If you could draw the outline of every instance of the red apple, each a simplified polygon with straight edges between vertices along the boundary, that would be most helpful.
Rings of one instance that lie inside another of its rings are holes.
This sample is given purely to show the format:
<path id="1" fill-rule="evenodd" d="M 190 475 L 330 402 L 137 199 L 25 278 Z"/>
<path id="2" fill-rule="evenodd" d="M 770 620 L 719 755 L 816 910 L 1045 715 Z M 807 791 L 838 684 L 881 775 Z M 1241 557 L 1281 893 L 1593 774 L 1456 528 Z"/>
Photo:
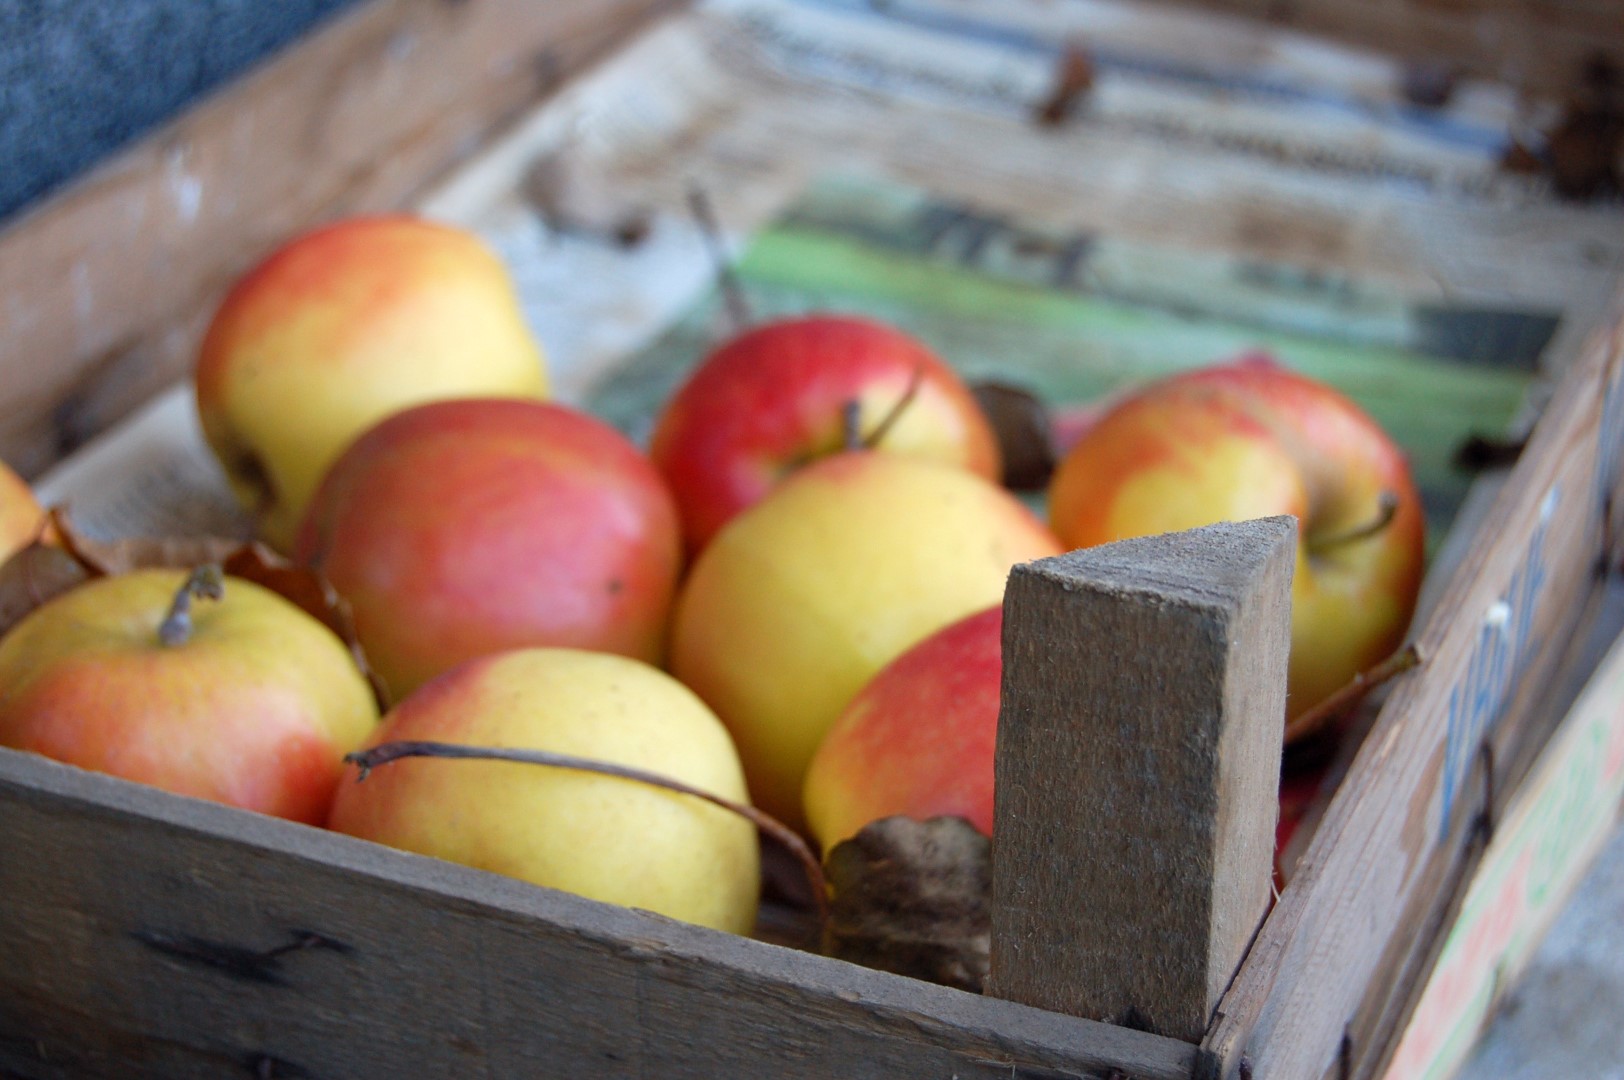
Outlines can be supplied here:
<path id="1" fill-rule="evenodd" d="M 892 454 L 863 451 L 833 455 L 801 469 L 756 505 L 732 520 L 699 555 L 681 593 L 673 620 L 671 670 L 713 707 L 735 737 L 755 804 L 791 826 L 800 826 L 804 775 L 815 749 L 847 704 L 889 661 L 937 629 L 1000 601 L 1010 568 L 1018 562 L 1058 554 L 1062 548 L 1046 527 L 1016 497 L 989 481 L 954 466 Z"/>
<path id="2" fill-rule="evenodd" d="M 221 304 L 203 342 L 195 375 L 197 404 L 204 433 L 240 501 L 255 515 L 261 534 L 285 552 L 312 492 L 333 460 L 361 432 L 393 411 L 435 399 L 483 396 L 543 397 L 547 388 L 543 356 L 524 319 L 503 262 L 475 235 L 458 228 L 408 216 L 349 218 L 292 239 L 238 281 Z"/>
<path id="3" fill-rule="evenodd" d="M 967 617 L 926 638 L 888 664 L 851 701 L 820 744 L 807 771 L 804 789 L 805 820 L 825 852 L 878 819 L 899 815 L 922 821 L 939 816 L 960 816 L 989 837 L 993 827 L 996 737 L 1000 707 L 1002 606 L 996 606 Z M 1276 874 L 1282 883 L 1285 848 L 1318 793 L 1327 769 L 1288 772 L 1282 780 L 1276 841 Z"/>
<path id="4" fill-rule="evenodd" d="M 666 625 L 680 567 L 680 537 L 675 507 L 658 473 L 631 443 L 611 427 L 578 411 L 548 403 L 494 398 L 436 402 L 398 412 L 367 432 L 341 455 L 315 495 L 298 537 L 296 557 L 320 570 L 353 608 L 358 638 L 371 663 L 397 698 L 461 661 L 510 648 L 551 645 L 603 650 L 658 663 L 663 655 Z"/>
<path id="5" fill-rule="evenodd" d="M 996 482 L 1001 463 L 995 434 L 971 394 L 955 372 L 916 339 L 878 322 L 845 316 L 819 315 L 772 322 L 742 333 L 709 355 L 674 395 L 658 417 L 649 452 L 678 499 L 688 550 L 697 551 L 735 514 L 758 501 L 788 474 L 818 457 L 845 449 L 845 413 L 855 404 L 858 434 L 869 436 L 903 401 L 908 400 L 878 443 L 878 449 L 957 465 Z"/>
<path id="6" fill-rule="evenodd" d="M 994 757 L 1000 703 L 1002 606 L 993 606 L 936 631 L 889 663 L 851 700 L 817 748 L 807 772 L 803 793 L 806 823 L 825 851 L 880 818 L 899 814 L 921 820 L 944 815 L 962 816 L 984 834 L 991 834 L 993 819 Z"/>
<path id="7" fill-rule="evenodd" d="M 1300 543 L 1293 587 L 1293 622 L 1287 716 L 1294 719 L 1397 648 L 1410 623 L 1422 577 L 1424 514 L 1403 452 L 1369 416 L 1337 390 L 1253 356 L 1242 361 L 1186 372 L 1148 386 L 1114 405 L 1071 447 L 1050 484 L 1050 520 L 1062 540 L 1073 549 L 1214 523 L 1288 513 L 1300 521 Z M 1288 724 L 1288 739 L 1309 734 Z"/>
<path id="8" fill-rule="evenodd" d="M 0 640 L 0 743 L 164 789 L 312 824 L 323 822 L 342 769 L 342 755 L 357 748 L 375 729 L 379 713 L 371 690 L 344 643 L 320 622 L 277 594 L 246 580 L 225 577 L 217 599 L 194 602 L 189 625 L 166 621 L 188 575 L 179 570 L 143 570 L 92 580 L 39 606 Z"/>

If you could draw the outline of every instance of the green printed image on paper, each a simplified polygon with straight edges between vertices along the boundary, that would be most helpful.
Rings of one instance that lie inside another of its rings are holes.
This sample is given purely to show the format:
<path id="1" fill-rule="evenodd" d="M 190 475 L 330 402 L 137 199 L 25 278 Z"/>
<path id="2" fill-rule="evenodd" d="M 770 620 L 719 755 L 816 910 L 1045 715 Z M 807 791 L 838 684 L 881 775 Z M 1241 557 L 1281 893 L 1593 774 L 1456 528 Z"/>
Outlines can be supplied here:
<path id="1" fill-rule="evenodd" d="M 921 190 L 875 179 L 843 175 L 822 178 L 749 242 L 736 268 L 756 319 L 818 311 L 862 314 L 885 320 L 921 338 L 970 380 L 995 380 L 1027 388 L 1057 408 L 1081 405 L 1157 376 L 1258 351 L 1337 387 L 1361 404 L 1406 448 L 1426 503 L 1431 537 L 1442 537 L 1472 478 L 1451 463 L 1464 439 L 1504 432 L 1520 405 L 1557 321 L 1554 313 L 1437 305 L 1347 277 L 1071 233 L 941 200 Z M 719 294 L 713 290 L 651 346 L 631 359 L 588 399 L 587 406 L 638 437 L 680 380 L 730 328 Z"/>

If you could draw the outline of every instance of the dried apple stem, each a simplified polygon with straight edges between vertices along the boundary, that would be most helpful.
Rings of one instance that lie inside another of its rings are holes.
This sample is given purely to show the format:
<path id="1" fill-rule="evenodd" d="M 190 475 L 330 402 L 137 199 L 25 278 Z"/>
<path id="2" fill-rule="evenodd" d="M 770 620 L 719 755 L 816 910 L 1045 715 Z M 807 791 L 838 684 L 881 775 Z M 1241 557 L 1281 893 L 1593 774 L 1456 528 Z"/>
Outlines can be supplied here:
<path id="1" fill-rule="evenodd" d="M 1396 493 L 1384 489 L 1379 496 L 1377 516 L 1372 520 L 1342 532 L 1307 541 L 1307 549 L 1309 556 L 1316 556 L 1378 534 L 1387 528 L 1395 518 L 1399 507 L 1399 499 Z"/>
<path id="2" fill-rule="evenodd" d="M 717 270 L 719 287 L 735 333 L 741 333 L 754 322 L 742 285 L 726 249 L 721 229 L 708 194 L 703 188 L 695 184 L 690 186 L 688 193 L 689 206 L 703 236 Z"/>
<path id="3" fill-rule="evenodd" d="M 219 600 L 223 597 L 223 570 L 218 563 L 207 563 L 194 569 L 177 592 L 169 610 L 158 629 L 158 636 L 163 646 L 174 647 L 182 645 L 189 641 L 193 630 L 191 607 L 193 598 Z"/>
<path id="4" fill-rule="evenodd" d="M 875 449 L 894 426 L 905 411 L 916 398 L 923 381 L 924 374 L 922 365 L 916 365 L 911 373 L 909 381 L 903 393 L 886 415 L 869 435 L 863 441 L 864 448 Z"/>
<path id="5" fill-rule="evenodd" d="M 1403 673 L 1421 666 L 1425 661 L 1418 646 L 1412 643 L 1400 649 L 1369 669 L 1358 673 L 1345 685 L 1294 719 L 1289 726 L 1291 735 L 1312 733 L 1355 707 L 1375 689 Z"/>
<path id="6" fill-rule="evenodd" d="M 410 757 L 431 757 L 506 761 L 571 769 L 630 780 L 702 799 L 747 819 L 761 831 L 786 848 L 800 863 L 812 888 L 820 926 L 827 922 L 827 887 L 821 865 L 801 837 L 787 826 L 755 807 L 728 799 L 664 776 L 633 767 L 534 749 L 479 747 L 431 741 L 396 741 L 346 755 L 345 761 L 356 765 L 360 771 L 357 782 L 364 781 L 373 768 Z"/>
<path id="7" fill-rule="evenodd" d="M 916 398 L 923 381 L 924 374 L 922 365 L 916 365 L 911 374 L 909 382 L 899 399 L 866 437 L 860 432 L 861 404 L 856 398 L 843 402 L 841 411 L 842 431 L 842 447 L 847 451 L 876 449 L 907 408 Z"/>

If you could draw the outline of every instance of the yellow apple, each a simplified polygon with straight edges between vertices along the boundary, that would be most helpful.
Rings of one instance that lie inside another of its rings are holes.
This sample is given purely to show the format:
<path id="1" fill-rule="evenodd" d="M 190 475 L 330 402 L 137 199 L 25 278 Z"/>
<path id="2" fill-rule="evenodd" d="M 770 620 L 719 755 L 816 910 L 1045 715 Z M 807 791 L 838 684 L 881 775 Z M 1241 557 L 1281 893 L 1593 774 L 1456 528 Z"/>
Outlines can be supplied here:
<path id="1" fill-rule="evenodd" d="M 750 821 L 704 800 L 632 780 L 549 766 L 495 761 L 412 759 L 379 768 L 363 781 L 342 784 L 328 824 L 340 832 L 586 896 L 736 933 L 752 930 L 760 887 L 758 839 Z M 540 648 L 513 650 L 468 661 L 420 688 L 392 708 L 373 743 L 424 740 L 476 746 L 542 750 L 647 770 L 739 803 L 747 797 L 738 757 L 724 727 L 702 702 L 674 679 L 640 660 L 584 650 Z"/>
<path id="2" fill-rule="evenodd" d="M 31 541 L 39 532 L 44 516 L 29 484 L 5 463 L 0 461 L 0 562 L 4 560 Z"/>
<path id="3" fill-rule="evenodd" d="M 481 396 L 544 397 L 547 390 L 543 356 L 523 317 L 505 265 L 475 236 L 460 229 L 406 216 L 350 218 L 294 239 L 237 282 L 216 313 L 202 345 L 195 375 L 197 404 L 204 434 L 239 499 L 254 515 L 263 538 L 286 552 L 307 503 L 330 463 L 355 437 L 381 419 L 407 406 L 440 399 Z"/>
<path id="4" fill-rule="evenodd" d="M 58 760 L 188 795 L 313 824 L 323 821 L 342 770 L 342 755 L 355 749 L 376 727 L 378 711 L 371 689 L 342 641 L 326 627 L 282 596 L 244 579 L 224 578 L 218 598 L 192 604 L 189 626 L 166 620 L 189 576 L 180 570 L 141 570 L 92 580 L 40 606 L 0 639 L 0 745 L 36 752 Z"/>
<path id="5" fill-rule="evenodd" d="M 801 824 L 802 778 L 817 746 L 847 703 L 884 665 L 913 644 L 951 622 L 1000 601 L 1012 565 L 1061 552 L 1059 542 L 1017 499 L 999 487 L 956 466 L 868 450 L 826 457 L 790 475 L 761 501 L 737 516 L 704 548 L 680 594 L 672 631 L 671 670 L 712 706 L 735 736 L 755 803 L 790 825 Z"/>

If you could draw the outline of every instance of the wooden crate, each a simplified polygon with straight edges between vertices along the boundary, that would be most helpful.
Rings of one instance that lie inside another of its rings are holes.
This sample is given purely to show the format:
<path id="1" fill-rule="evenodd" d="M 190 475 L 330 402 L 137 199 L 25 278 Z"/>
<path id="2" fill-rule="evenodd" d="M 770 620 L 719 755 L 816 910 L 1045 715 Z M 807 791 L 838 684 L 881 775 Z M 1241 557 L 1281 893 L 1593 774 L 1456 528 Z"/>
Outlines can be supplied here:
<path id="1" fill-rule="evenodd" d="M 1516 465 L 1473 498 L 1412 635 L 1426 661 L 1388 694 L 1277 903 L 1215 870 L 1245 859 L 1211 821 L 1271 809 L 1268 717 L 1279 715 L 1284 524 L 1141 544 L 1127 561 L 1087 557 L 1017 572 L 1007 603 L 1011 651 L 1076 674 L 1057 685 L 1011 659 L 1004 698 L 1022 733 L 1001 746 L 1000 785 L 1025 791 L 1019 813 L 1001 802 L 995 888 L 993 993 L 982 997 L 693 927 L 0 751 L 0 1073 L 22 1077 L 514 1075 L 1144 1077 L 1411 1076 L 1446 1058 L 1438 1032 L 1480 1019 L 1485 1005 L 1461 989 L 1521 947 L 1510 930 L 1549 917 L 1505 889 L 1472 899 L 1549 834 L 1553 801 L 1569 841 L 1544 862 L 1559 896 L 1614 821 L 1624 777 L 1618 650 L 1598 665 L 1596 641 L 1616 626 L 1605 602 L 1619 560 L 1617 498 L 1624 433 L 1624 313 L 1617 301 L 1620 240 L 1598 232 L 1589 264 L 1543 231 L 1568 211 L 1509 212 L 1503 203 L 1385 208 L 1386 217 L 1337 216 L 1339 194 L 1274 169 L 1218 167 L 1224 214 L 1202 214 L 1187 193 L 1124 173 L 1054 181 L 1068 163 L 1036 134 L 978 180 L 942 174 L 993 122 L 962 109 L 900 141 L 878 120 L 853 143 L 905 175 L 973 193 L 992 183 L 1063 216 L 1329 267 L 1346 260 L 1449 290 L 1512 290 L 1565 312 L 1549 353 L 1553 387 Z M 761 52 L 798 28 L 725 3 L 691 11 L 650 0 L 535 5 L 516 0 L 374 0 L 0 234 L 0 454 L 37 474 L 185 375 L 200 329 L 224 285 L 269 247 L 309 222 L 353 211 L 413 205 L 447 217 L 505 213 L 594 82 L 634 88 L 640 69 L 703 82 L 690 66 L 725 61 L 759 74 Z M 627 155 L 598 162 L 588 132 L 575 149 L 609 187 L 670 206 L 682 196 L 672 154 L 702 173 L 752 177 L 723 219 L 745 228 L 812 167 L 794 148 L 827 121 L 828 101 L 790 110 L 807 85 L 774 70 L 759 85 L 785 109 L 768 120 L 705 84 L 694 124 L 665 126 L 658 97 L 643 101 Z M 1202 811 L 1155 822 L 1089 817 L 1154 777 L 1121 775 L 1111 792 L 1042 782 L 1057 761 L 1082 759 L 1072 706 L 1104 695 L 1133 711 L 1110 678 L 1125 670 L 1164 693 L 1156 711 L 1206 732 L 1204 747 L 1158 743 L 1158 771 L 1183 775 Z M 1208 63 L 1313 68 L 1315 46 L 1257 25 L 1157 9 L 1036 5 L 1020 16 L 1056 43 L 1085 30 L 1098 49 L 1155 46 Z M 1110 655 L 1106 629 L 1155 618 L 1155 634 L 1194 632 L 1173 656 Z M 1181 856 L 1138 860 L 1126 842 L 1103 868 L 1079 838 L 1103 825 Z M 1208 558 L 1221 570 L 1224 601 L 1190 599 L 1188 567 Z M 1110 127 L 1086 136 L 1131 163 L 1167 165 Z M 1393 98 L 1394 68 L 1350 68 L 1360 91 Z M 1094 957 L 1137 956 L 1103 987 Z M 1273 643 L 1253 653 L 1233 649 L 1236 626 Z M 960 19 L 987 5 L 943 2 L 931 16 Z M 1202 649 L 1227 683 L 1190 678 Z M 1187 919 L 1191 882 L 1213 917 Z M 1514 245 L 1530 268 L 1502 270 Z"/>

